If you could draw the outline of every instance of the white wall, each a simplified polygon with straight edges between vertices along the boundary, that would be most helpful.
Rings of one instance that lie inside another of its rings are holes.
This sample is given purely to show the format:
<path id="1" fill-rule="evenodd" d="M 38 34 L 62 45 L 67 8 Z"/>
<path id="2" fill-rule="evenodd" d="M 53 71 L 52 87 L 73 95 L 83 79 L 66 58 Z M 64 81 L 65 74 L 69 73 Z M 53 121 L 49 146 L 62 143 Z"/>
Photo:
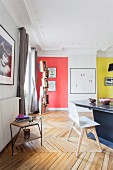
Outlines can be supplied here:
<path id="1" fill-rule="evenodd" d="M 0 99 L 3 99 L 12 97 L 16 96 L 17 90 L 17 75 L 18 65 L 19 51 L 18 53 L 19 49 L 18 51 L 19 43 L 19 32 L 17 27 L 7 11 L 3 5 L 1 1 L 0 2 L 0 23 L 4 28 L 12 37 L 15 41 L 15 61 L 14 76 L 14 85 L 1 85 L 0 83 Z"/>
<path id="2" fill-rule="evenodd" d="M 68 57 L 69 57 L 68 60 L 68 101 L 82 100 L 85 99 L 92 98 L 96 98 L 96 94 L 70 94 L 70 68 L 96 68 L 96 55 L 95 51 L 94 53 L 90 53 L 86 52 L 88 53 L 81 53 L 69 54 Z M 83 108 L 79 108 L 79 111 L 89 111 Z"/>

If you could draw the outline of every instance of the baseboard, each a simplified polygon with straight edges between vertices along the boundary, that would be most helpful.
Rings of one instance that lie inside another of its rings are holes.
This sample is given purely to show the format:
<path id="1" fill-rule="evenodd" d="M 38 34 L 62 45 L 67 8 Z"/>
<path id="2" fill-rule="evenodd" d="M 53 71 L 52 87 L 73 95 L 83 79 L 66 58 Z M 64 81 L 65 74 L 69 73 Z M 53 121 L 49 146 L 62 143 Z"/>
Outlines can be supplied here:
<path id="1" fill-rule="evenodd" d="M 87 112 L 85 113 L 90 112 L 91 112 L 93 111 L 85 108 L 77 107 L 79 108 L 78 111 L 81 112 Z M 48 110 L 66 110 L 66 111 L 70 109 L 68 108 L 48 108 Z"/>
<path id="2" fill-rule="evenodd" d="M 48 110 L 68 110 L 68 108 L 48 108 Z"/>

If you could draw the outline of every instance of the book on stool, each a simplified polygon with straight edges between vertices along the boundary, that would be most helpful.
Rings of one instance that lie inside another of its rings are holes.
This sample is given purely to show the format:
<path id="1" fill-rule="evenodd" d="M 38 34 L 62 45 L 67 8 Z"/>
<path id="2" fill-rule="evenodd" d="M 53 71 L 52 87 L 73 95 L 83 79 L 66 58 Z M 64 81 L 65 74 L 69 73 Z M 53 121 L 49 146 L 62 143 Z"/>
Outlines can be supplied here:
<path id="1" fill-rule="evenodd" d="M 28 115 L 20 114 L 17 116 L 16 116 L 15 120 L 18 122 L 23 122 L 21 121 L 29 120 L 29 116 Z"/>

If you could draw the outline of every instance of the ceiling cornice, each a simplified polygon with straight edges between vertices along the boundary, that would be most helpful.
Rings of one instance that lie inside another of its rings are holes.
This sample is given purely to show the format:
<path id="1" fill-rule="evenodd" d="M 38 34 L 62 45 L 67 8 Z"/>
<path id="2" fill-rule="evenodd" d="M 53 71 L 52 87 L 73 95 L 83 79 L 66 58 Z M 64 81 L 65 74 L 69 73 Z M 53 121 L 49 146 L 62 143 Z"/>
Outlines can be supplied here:
<path id="1" fill-rule="evenodd" d="M 11 2 L 9 1 L 7 1 L 1 0 L 2 3 L 7 10 L 10 15 L 12 18 L 17 27 L 21 27 L 21 25 L 17 16 L 16 14 L 15 16 L 15 10 L 14 10 Z"/>
<path id="2" fill-rule="evenodd" d="M 35 30 L 35 33 L 36 33 L 37 43 L 40 46 L 40 48 L 43 48 L 43 42 L 41 36 L 39 28 L 35 24 L 36 21 L 34 20 L 34 16 L 32 14 L 30 9 L 30 7 L 28 2 L 28 0 L 23 0 L 25 6 L 29 17 L 34 31 Z M 35 30 L 36 29 L 36 30 Z"/>
<path id="3" fill-rule="evenodd" d="M 37 36 L 37 33 L 34 28 L 33 22 L 32 21 L 32 17 L 31 15 L 26 1 L 22 0 L 21 1 L 17 0 L 7 1 L 9 0 L 1 0 L 4 6 L 5 7 L 12 18 L 12 19 L 18 28 L 21 27 L 25 27 L 29 35 L 30 39 L 30 43 L 38 49 L 39 49 L 42 47 L 42 43 L 39 33 Z"/>
<path id="4" fill-rule="evenodd" d="M 47 56 L 45 55 L 50 56 L 66 56 L 72 54 L 81 54 L 81 55 L 83 54 L 86 55 L 84 54 L 89 55 L 87 54 L 91 55 L 89 54 L 93 55 L 92 54 L 96 56 L 97 52 L 97 49 L 95 48 L 96 49 L 92 48 L 93 49 L 89 48 L 77 48 L 79 49 L 75 48 L 65 48 L 67 49 L 55 50 L 46 50 L 38 51 L 38 55 L 41 56 Z"/>

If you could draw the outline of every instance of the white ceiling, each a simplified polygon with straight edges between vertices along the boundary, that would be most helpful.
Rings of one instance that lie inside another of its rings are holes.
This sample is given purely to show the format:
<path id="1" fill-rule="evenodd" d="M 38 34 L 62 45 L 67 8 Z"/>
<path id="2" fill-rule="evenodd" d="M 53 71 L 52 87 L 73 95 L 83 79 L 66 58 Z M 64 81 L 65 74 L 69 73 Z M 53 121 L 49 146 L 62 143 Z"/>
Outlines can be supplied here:
<path id="1" fill-rule="evenodd" d="M 82 49 L 93 50 L 97 50 L 109 47 L 113 44 L 113 0 L 1 0 L 9 12 L 18 27 L 25 26 L 30 36 L 30 40 L 33 46 L 38 47 L 42 50 L 72 50 Z"/>

